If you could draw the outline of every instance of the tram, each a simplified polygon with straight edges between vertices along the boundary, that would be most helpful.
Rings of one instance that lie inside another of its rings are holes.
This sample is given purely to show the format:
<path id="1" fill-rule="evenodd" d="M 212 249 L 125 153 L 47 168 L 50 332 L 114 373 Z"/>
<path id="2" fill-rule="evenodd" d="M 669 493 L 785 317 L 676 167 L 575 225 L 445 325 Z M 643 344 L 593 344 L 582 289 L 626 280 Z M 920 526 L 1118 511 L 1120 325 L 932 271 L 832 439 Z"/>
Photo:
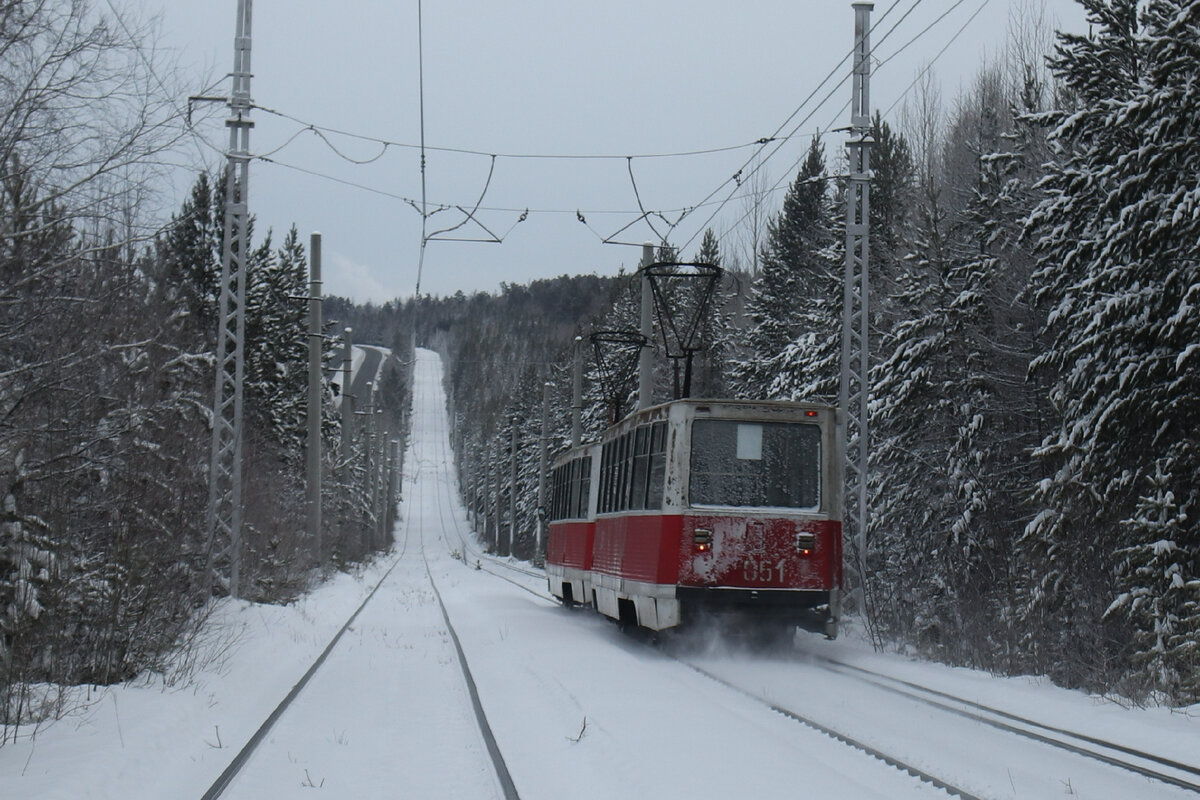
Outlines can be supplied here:
<path id="1" fill-rule="evenodd" d="M 805 625 L 816 619 L 828 637 L 836 637 L 842 588 L 841 482 L 837 410 L 829 405 L 796 402 L 680 399 L 635 412 L 604 432 L 601 441 L 572 448 L 555 458 L 551 482 L 546 568 L 549 590 L 565 604 L 584 604 L 621 623 L 660 631 L 680 626 L 709 613 Z"/>

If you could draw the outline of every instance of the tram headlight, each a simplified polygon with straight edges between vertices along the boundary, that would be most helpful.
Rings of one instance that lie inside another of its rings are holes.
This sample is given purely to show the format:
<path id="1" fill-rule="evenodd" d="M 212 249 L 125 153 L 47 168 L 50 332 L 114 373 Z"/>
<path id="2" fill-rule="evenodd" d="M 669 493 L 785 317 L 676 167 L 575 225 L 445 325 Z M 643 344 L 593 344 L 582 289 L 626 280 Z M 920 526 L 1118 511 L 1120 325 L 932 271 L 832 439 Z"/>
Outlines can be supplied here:
<path id="1" fill-rule="evenodd" d="M 812 532 L 802 531 L 796 534 L 795 539 L 795 548 L 800 555 L 807 556 L 811 555 L 816 543 L 816 536 Z"/>
<path id="2" fill-rule="evenodd" d="M 711 551 L 712 547 L 712 530 L 698 529 L 694 529 L 693 538 L 694 548 L 696 553 L 706 553 Z"/>

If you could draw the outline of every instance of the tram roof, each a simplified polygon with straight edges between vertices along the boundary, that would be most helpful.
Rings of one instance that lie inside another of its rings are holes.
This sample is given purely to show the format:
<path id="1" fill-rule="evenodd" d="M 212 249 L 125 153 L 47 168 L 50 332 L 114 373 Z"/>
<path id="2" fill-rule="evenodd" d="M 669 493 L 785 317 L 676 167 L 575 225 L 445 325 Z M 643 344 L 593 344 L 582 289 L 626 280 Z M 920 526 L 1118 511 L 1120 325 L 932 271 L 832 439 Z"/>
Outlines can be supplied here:
<path id="1" fill-rule="evenodd" d="M 719 398 L 684 398 L 668 401 L 643 409 L 635 410 L 604 430 L 599 439 L 584 441 L 580 445 L 560 451 L 554 458 L 556 464 L 578 456 L 588 449 L 641 424 L 670 418 L 672 409 L 682 408 L 685 419 L 699 415 L 719 417 L 732 412 L 754 416 L 756 411 L 767 417 L 777 414 L 781 415 L 787 412 L 811 410 L 836 414 L 836 407 L 826 403 L 802 401 Z"/>

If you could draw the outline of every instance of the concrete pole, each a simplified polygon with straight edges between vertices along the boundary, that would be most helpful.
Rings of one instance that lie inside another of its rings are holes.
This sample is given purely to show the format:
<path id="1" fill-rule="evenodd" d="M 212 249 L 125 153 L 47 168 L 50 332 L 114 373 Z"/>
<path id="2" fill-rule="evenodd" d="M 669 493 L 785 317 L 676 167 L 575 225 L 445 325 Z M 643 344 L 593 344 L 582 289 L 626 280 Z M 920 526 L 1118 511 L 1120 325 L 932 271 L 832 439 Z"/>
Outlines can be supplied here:
<path id="1" fill-rule="evenodd" d="M 381 548 L 386 544 L 387 520 L 388 513 L 387 503 L 389 484 L 388 471 L 390 467 L 389 463 L 388 438 L 391 433 L 387 430 L 382 430 L 377 437 L 377 451 L 375 483 L 377 530 L 376 540 Z M 382 409 L 378 409 L 377 413 L 382 417 Z"/>
<path id="2" fill-rule="evenodd" d="M 352 455 L 352 447 L 354 427 L 354 397 L 352 393 L 352 363 L 353 343 L 352 328 L 346 327 L 343 333 L 343 342 L 344 346 L 342 372 L 342 401 L 341 405 L 342 417 L 341 462 L 348 469 Z"/>
<path id="3" fill-rule="evenodd" d="M 321 233 L 313 232 L 310 239 L 309 351 L 309 375 L 307 413 L 307 518 L 308 533 L 313 544 L 315 562 L 319 565 L 323 564 L 321 488 L 321 415 L 322 351 L 323 347 L 322 326 Z"/>
<path id="4" fill-rule="evenodd" d="M 517 463 L 518 441 L 518 418 L 514 415 L 510 421 L 510 450 L 509 473 L 509 522 L 507 555 L 512 555 L 517 524 Z"/>
<path id="5" fill-rule="evenodd" d="M 546 497 L 548 462 L 549 433 L 550 394 L 552 386 L 551 382 L 544 382 L 543 387 L 541 434 L 539 444 L 539 463 L 537 497 L 536 532 L 534 556 L 535 561 L 541 559 L 542 555 L 543 527 L 546 517 Z"/>
<path id="6" fill-rule="evenodd" d="M 495 458 L 490 466 L 493 486 L 493 501 L 492 505 L 494 529 L 493 543 L 494 551 L 499 554 L 500 540 L 501 512 L 501 471 L 499 467 L 502 449 L 498 444 Z"/>
<path id="7" fill-rule="evenodd" d="M 582 433 L 582 413 L 583 409 L 582 386 L 583 358 L 583 337 L 576 336 L 575 341 L 574 359 L 572 377 L 572 448 L 581 445 Z"/>
<path id="8" fill-rule="evenodd" d="M 361 436 L 362 478 L 363 483 L 360 488 L 366 500 L 366 507 L 361 536 L 364 552 L 368 552 L 373 547 L 374 531 L 374 499 L 373 492 L 374 464 L 374 399 L 373 382 L 368 382 L 365 387 L 367 399 Z"/>
<path id="9" fill-rule="evenodd" d="M 473 517 L 473 530 L 477 532 L 485 530 L 486 520 L 486 507 L 482 504 L 483 496 L 483 477 L 484 473 L 482 464 L 476 463 L 474 474 Z M 482 527 L 480 523 L 481 510 L 484 522 Z"/>
<path id="10" fill-rule="evenodd" d="M 397 504 L 400 498 L 401 460 L 401 441 L 392 439 L 391 448 L 390 495 L 388 513 L 390 515 L 396 514 Z M 388 530 L 388 541 L 384 544 L 390 544 L 394 539 L 393 530 Z"/>
<path id="11" fill-rule="evenodd" d="M 640 333 L 647 341 L 639 353 L 638 376 L 638 410 L 650 407 L 652 403 L 653 370 L 651 341 L 653 336 L 653 304 L 652 291 L 648 277 L 643 273 L 641 277 L 640 294 Z M 654 259 L 654 245 L 648 242 L 643 245 L 642 268 L 652 264 Z"/>

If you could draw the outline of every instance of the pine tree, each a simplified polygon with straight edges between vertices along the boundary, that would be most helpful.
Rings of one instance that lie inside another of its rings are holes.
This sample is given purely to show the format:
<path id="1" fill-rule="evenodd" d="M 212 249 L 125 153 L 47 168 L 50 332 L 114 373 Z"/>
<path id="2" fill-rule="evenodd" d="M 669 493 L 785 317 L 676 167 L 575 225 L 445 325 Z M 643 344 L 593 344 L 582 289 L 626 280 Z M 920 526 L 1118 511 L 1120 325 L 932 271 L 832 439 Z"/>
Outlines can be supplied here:
<path id="1" fill-rule="evenodd" d="M 1188 538 L 1188 520 L 1179 507 L 1171 487 L 1177 483 L 1163 468 L 1171 459 L 1163 458 L 1155 466 L 1155 473 L 1147 479 L 1149 493 L 1140 497 L 1134 516 L 1122 523 L 1138 537 L 1137 543 L 1117 551 L 1119 573 L 1124 576 L 1128 589 L 1114 600 L 1107 614 L 1127 614 L 1135 626 L 1135 664 L 1147 671 L 1149 685 L 1166 690 L 1174 697 L 1188 697 L 1195 686 L 1196 667 L 1200 666 L 1200 640 L 1196 639 L 1195 617 L 1190 618 L 1200 597 L 1200 582 L 1190 564 L 1193 555 L 1179 545 Z"/>
<path id="2" fill-rule="evenodd" d="M 158 244 L 161 261 L 157 291 L 176 300 L 182 312 L 190 317 L 189 327 L 199 342 L 210 342 L 218 323 L 218 300 L 223 217 L 223 196 L 213 190 L 212 182 L 206 173 L 201 173 L 178 214 L 172 218 L 166 234 Z"/>
<path id="3" fill-rule="evenodd" d="M 836 248 L 822 143 L 814 136 L 805 161 L 786 196 L 782 211 L 770 223 L 760 271 L 745 310 L 750 323 L 739 342 L 745 356 L 733 366 L 731 382 L 738 396 L 796 399 L 832 398 L 836 395 L 838 370 L 838 336 L 841 314 L 841 295 L 836 263 Z"/>
<path id="4" fill-rule="evenodd" d="M 1018 238 L 1033 175 L 1010 109 L 1013 101 L 998 70 L 984 70 L 959 103 L 944 141 L 937 140 L 920 176 L 916 247 L 897 274 L 898 291 L 889 305 L 890 325 L 880 342 L 881 360 L 873 371 L 875 452 L 873 533 L 883 557 L 877 577 L 878 588 L 915 603 L 921 614 L 883 602 L 886 626 L 956 663 L 972 663 L 982 653 L 1017 654 L 1012 601 L 1018 579 L 1010 543 L 1026 512 L 1023 500 L 1031 479 L 1027 453 L 1034 443 L 1033 406 L 1023 385 L 1033 351 L 1031 314 L 1021 299 L 1031 262 Z M 924 557 L 918 562 L 904 555 L 914 545 Z"/>
<path id="5" fill-rule="evenodd" d="M 271 438 L 296 459 L 294 465 L 298 470 L 306 433 L 305 423 L 308 358 L 307 337 L 307 259 L 296 228 L 292 226 L 279 250 L 271 251 L 270 236 L 255 252 L 247 303 L 247 384 L 252 387 L 258 414 L 271 431 Z"/>
<path id="6" fill-rule="evenodd" d="M 727 359 L 731 347 L 732 315 L 729 309 L 730 293 L 730 282 L 724 276 L 713 289 L 707 310 L 701 323 L 700 340 L 702 349 L 697 355 L 692 395 L 698 397 L 723 397 L 727 395 L 726 381 L 724 373 Z M 718 239 L 712 229 L 706 229 L 695 259 L 699 263 L 722 267 L 722 256 Z"/>
<path id="7" fill-rule="evenodd" d="M 1182 588 L 1194 584 L 1200 559 L 1199 498 L 1193 477 L 1200 472 L 1200 443 L 1196 434 L 1200 400 L 1200 331 L 1194 309 L 1200 301 L 1200 217 L 1194 183 L 1200 159 L 1200 2 L 1190 0 L 1118 1 L 1085 0 L 1092 36 L 1062 36 L 1051 66 L 1072 94 L 1073 109 L 1043 116 L 1059 154 L 1044 183 L 1048 196 L 1028 219 L 1039 248 L 1038 297 L 1048 308 L 1047 350 L 1035 363 L 1036 373 L 1052 384 L 1050 398 L 1062 423 L 1046 436 L 1038 453 L 1052 472 L 1035 494 L 1041 510 L 1027 529 L 1025 540 L 1049 566 L 1030 601 L 1034 614 L 1050 608 L 1070 628 L 1058 646 L 1065 651 L 1100 630 L 1102 613 L 1111 608 L 1113 578 L 1120 582 L 1120 607 L 1135 612 L 1131 620 L 1138 659 L 1155 659 L 1161 675 L 1179 674 L 1184 685 L 1196 686 L 1196 653 L 1159 638 L 1177 619 L 1181 628 L 1195 630 L 1195 603 Z M 1146 549 L 1176 561 L 1183 572 L 1147 567 Z M 1162 539 L 1167 518 L 1188 521 Z M 1156 598 L 1152 615 L 1131 598 Z"/>

